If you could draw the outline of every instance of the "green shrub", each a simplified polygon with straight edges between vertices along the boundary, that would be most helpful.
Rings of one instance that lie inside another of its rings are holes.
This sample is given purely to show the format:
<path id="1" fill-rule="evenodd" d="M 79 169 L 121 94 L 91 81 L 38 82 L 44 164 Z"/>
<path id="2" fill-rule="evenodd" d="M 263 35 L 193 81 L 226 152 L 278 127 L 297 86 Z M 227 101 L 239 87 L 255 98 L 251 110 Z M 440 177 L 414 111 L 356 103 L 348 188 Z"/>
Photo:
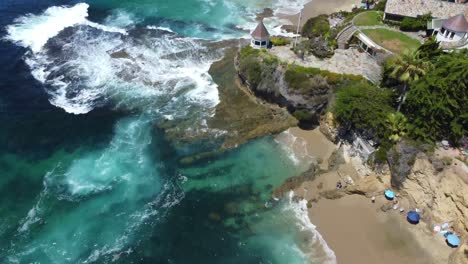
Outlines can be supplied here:
<path id="1" fill-rule="evenodd" d="M 378 1 L 378 2 L 375 7 L 375 10 L 380 11 L 385 11 L 386 0 L 382 0 Z"/>
<path id="2" fill-rule="evenodd" d="M 246 74 L 246 76 L 248 83 L 254 87 L 255 89 L 260 82 L 261 80 L 261 66 L 259 62 L 252 58 L 247 58 L 249 59 L 245 59 L 243 72 L 247 73 Z"/>
<path id="3" fill-rule="evenodd" d="M 433 16 L 429 13 L 421 16 L 417 18 L 411 18 L 407 17 L 403 19 L 400 25 L 400 30 L 405 31 L 415 31 L 426 30 L 427 26 L 427 22 L 431 20 Z"/>
<path id="4" fill-rule="evenodd" d="M 290 44 L 290 39 L 282 37 L 272 37 L 270 40 L 270 43 L 271 41 L 272 45 L 277 46 L 284 46 Z"/>
<path id="5" fill-rule="evenodd" d="M 255 55 L 256 56 L 260 54 L 260 50 L 259 49 L 255 49 L 250 46 L 245 46 L 247 47 L 242 48 L 240 52 L 240 59 L 243 59 L 251 55 Z"/>
<path id="6" fill-rule="evenodd" d="M 311 18 L 305 23 L 302 29 L 302 36 L 310 38 L 312 38 L 329 34 L 330 28 L 327 15 L 319 15 L 319 16 Z"/>
<path id="7" fill-rule="evenodd" d="M 400 30 L 405 31 L 417 31 L 422 30 L 426 28 L 426 26 L 423 22 L 419 20 L 414 18 L 409 18 L 407 17 L 403 19 L 400 25 Z"/>
<path id="8" fill-rule="evenodd" d="M 392 95 L 391 91 L 374 86 L 366 82 L 359 82 L 344 88 L 339 89 L 336 95 L 336 102 L 333 111 L 337 120 L 343 128 L 350 130 L 354 130 L 368 137 L 372 137 L 378 140 L 385 139 L 386 129 L 386 122 L 388 115 L 394 111 L 391 105 L 392 101 Z"/>

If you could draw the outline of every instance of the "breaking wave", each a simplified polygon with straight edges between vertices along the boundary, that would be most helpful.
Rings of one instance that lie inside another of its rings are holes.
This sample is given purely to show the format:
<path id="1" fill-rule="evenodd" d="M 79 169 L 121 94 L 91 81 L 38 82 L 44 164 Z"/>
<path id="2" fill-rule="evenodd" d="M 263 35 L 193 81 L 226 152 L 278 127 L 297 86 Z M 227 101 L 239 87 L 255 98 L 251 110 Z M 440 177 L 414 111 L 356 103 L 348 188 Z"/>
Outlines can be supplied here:
<path id="1" fill-rule="evenodd" d="M 91 22 L 86 19 L 88 4 L 78 4 L 72 7 L 50 7 L 40 15 L 28 15 L 18 18 L 14 25 L 8 26 L 8 39 L 32 50 L 25 59 L 30 68 L 34 77 L 43 84 L 52 104 L 72 114 L 82 114 L 87 113 L 97 107 L 109 104 L 132 109 L 147 106 L 149 102 L 156 102 L 155 106 L 161 110 L 166 106 L 175 104 L 179 101 L 209 108 L 213 107 L 219 102 L 217 88 L 207 71 L 213 61 L 219 58 L 220 54 L 216 52 L 209 52 L 201 41 L 177 36 L 165 28 L 135 28 L 128 31 Z M 183 103 L 178 106 L 183 108 Z"/>
<path id="2" fill-rule="evenodd" d="M 308 215 L 307 201 L 305 200 L 293 201 L 294 194 L 293 190 L 289 194 L 289 203 L 287 207 L 286 205 L 285 211 L 289 211 L 293 213 L 297 220 L 297 226 L 311 239 L 308 239 L 308 249 L 302 249 L 302 253 L 305 254 L 312 263 L 333 264 L 337 264 L 335 253 L 333 251 L 328 245 L 321 235 L 317 230 L 315 225 L 312 224 Z"/>

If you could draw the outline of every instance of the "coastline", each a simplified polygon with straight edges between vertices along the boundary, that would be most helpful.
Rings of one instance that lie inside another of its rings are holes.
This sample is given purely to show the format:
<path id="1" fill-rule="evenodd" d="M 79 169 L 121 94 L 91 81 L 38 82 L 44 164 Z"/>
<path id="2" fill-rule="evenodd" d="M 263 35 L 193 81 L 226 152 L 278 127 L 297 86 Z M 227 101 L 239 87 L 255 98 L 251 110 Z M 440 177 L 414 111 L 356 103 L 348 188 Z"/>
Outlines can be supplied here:
<path id="1" fill-rule="evenodd" d="M 323 14 L 330 14 L 341 11 L 352 11 L 352 6 L 353 4 L 357 5 L 361 4 L 359 0 L 312 0 L 307 3 L 303 6 L 302 12 L 301 27 L 305 24 L 307 20 L 313 17 Z M 292 25 L 297 26 L 299 14 L 293 15 L 280 15 L 281 17 L 286 19 L 290 21 Z"/>
<path id="2" fill-rule="evenodd" d="M 295 142 L 301 141 L 302 148 L 289 144 L 296 156 L 302 156 L 304 148 L 317 148 L 315 152 L 309 154 L 318 160 L 319 169 L 314 177 L 297 177 L 287 182 L 280 188 L 276 190 L 275 195 L 283 194 L 284 197 L 288 191 L 292 189 L 296 201 L 301 200 L 307 204 L 307 213 L 310 220 L 327 245 L 321 245 L 329 248 L 335 253 L 337 264 L 373 263 L 389 264 L 400 263 L 431 264 L 448 263 L 450 255 L 455 251 L 446 245 L 443 236 L 431 233 L 430 223 L 421 222 L 417 225 L 412 225 L 406 221 L 406 213 L 401 213 L 397 210 L 385 210 L 381 209 L 393 204 L 384 198 L 380 191 L 391 185 L 389 177 L 380 182 L 375 180 L 376 176 L 361 177 L 353 162 L 344 160 L 336 162 L 335 156 L 340 152 L 341 148 L 329 141 L 319 129 L 308 131 L 297 128 L 292 128 L 283 133 L 288 133 L 295 137 Z M 337 192 L 335 185 L 338 180 L 342 180 L 349 175 L 358 185 L 363 183 L 376 194 L 376 202 L 372 203 L 368 193 L 360 193 L 358 188 Z"/>

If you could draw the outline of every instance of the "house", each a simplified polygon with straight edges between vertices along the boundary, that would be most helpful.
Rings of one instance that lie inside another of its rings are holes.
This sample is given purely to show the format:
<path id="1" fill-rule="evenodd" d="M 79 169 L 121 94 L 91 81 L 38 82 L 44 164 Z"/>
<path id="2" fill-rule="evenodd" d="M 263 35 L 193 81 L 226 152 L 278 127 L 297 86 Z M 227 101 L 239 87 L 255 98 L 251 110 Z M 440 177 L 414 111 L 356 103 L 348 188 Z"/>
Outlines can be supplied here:
<path id="1" fill-rule="evenodd" d="M 387 0 L 384 13 L 384 20 L 397 21 L 401 21 L 407 17 L 412 18 L 416 18 L 421 16 L 427 14 L 431 13 L 433 18 L 446 19 L 457 15 L 461 13 L 468 17 L 468 5 L 465 0 L 441 1 L 443 0 Z"/>
<path id="2" fill-rule="evenodd" d="M 263 22 L 264 21 L 260 21 L 255 29 L 251 34 L 252 39 L 251 40 L 251 47 L 260 49 L 261 48 L 268 48 L 270 44 L 270 35 Z"/>
<path id="3" fill-rule="evenodd" d="M 440 48 L 445 49 L 468 48 L 468 22 L 466 18 L 462 13 L 458 15 L 454 16 L 447 19 L 434 19 L 428 23 L 428 29 L 431 33 L 432 30 L 432 35 L 436 36 L 436 40 L 440 43 Z"/>

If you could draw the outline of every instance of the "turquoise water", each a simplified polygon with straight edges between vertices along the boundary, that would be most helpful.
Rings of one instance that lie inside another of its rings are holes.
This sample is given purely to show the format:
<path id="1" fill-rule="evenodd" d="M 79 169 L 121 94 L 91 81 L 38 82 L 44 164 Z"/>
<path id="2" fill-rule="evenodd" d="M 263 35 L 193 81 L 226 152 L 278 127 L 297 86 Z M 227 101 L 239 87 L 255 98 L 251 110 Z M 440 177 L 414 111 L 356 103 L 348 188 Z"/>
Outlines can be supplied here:
<path id="1" fill-rule="evenodd" d="M 168 139 L 158 125 L 167 120 L 193 123 L 193 127 L 175 127 L 188 134 L 211 130 L 205 125 L 219 101 L 217 87 L 208 73 L 209 65 L 222 56 L 222 51 L 209 48 L 204 39 L 232 38 L 247 34 L 241 28 L 252 23 L 255 12 L 278 2 L 224 1 L 89 1 L 82 3 L 75 1 L 8 1 L 0 4 L 2 36 L 5 40 L 0 47 L 0 63 L 7 66 L 0 76 L 0 175 L 0 263 L 306 263 L 312 256 L 304 248 L 318 246 L 308 243 L 318 236 L 304 218 L 304 208 L 285 199 L 279 200 L 271 196 L 272 190 L 289 178 L 305 170 L 305 165 L 295 163 L 286 149 L 270 137 L 255 140 L 219 156 L 184 167 L 177 161 L 183 156 L 217 147 L 212 138 L 207 138 L 196 144 L 181 145 Z"/>

